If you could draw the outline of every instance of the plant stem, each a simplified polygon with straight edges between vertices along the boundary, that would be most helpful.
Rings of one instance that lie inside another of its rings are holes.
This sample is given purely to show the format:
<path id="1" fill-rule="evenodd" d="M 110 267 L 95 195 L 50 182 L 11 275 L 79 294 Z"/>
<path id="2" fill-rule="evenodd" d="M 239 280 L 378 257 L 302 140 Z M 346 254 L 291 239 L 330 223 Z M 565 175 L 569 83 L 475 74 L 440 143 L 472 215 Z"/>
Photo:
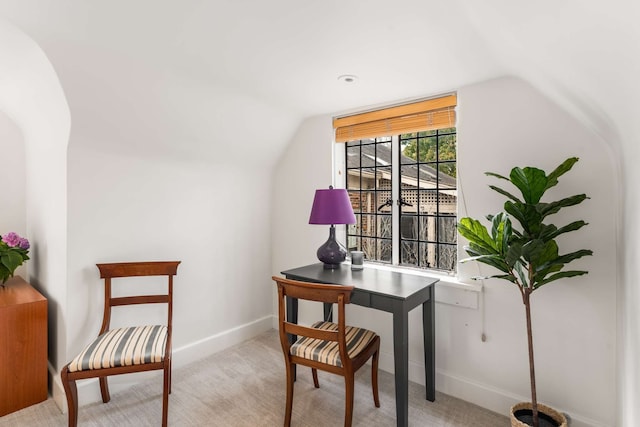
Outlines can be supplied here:
<path id="1" fill-rule="evenodd" d="M 539 423 L 538 414 L 536 390 L 535 378 L 534 357 L 533 346 L 532 325 L 531 318 L 530 299 L 532 288 L 525 289 L 523 301 L 525 306 L 526 316 L 526 322 L 528 342 L 529 358 L 531 391 L 533 423 L 533 427 L 538 427 Z"/>

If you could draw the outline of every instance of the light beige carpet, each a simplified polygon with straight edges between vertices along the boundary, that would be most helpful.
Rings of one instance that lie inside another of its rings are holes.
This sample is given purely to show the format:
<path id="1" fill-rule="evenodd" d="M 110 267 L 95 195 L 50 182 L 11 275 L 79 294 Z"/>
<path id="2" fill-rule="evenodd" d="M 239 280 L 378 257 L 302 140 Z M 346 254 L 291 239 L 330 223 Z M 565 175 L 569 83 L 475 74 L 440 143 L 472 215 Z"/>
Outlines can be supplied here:
<path id="1" fill-rule="evenodd" d="M 178 369 L 174 369 L 172 393 L 169 400 L 169 426 L 180 426 L 281 426 L 283 422 L 285 394 L 284 363 L 276 330 L 269 331 L 253 339 L 208 357 L 197 363 Z M 162 379 L 160 375 L 125 391 L 113 394 L 109 404 L 95 403 L 81 407 L 79 411 L 79 426 L 159 426 L 161 417 L 161 401 Z M 295 388 L 292 426 L 318 427 L 343 425 L 344 397 L 343 378 L 319 371 L 320 389 L 314 389 L 309 368 L 300 368 Z M 409 425 L 414 426 L 483 427 L 509 426 L 509 418 L 437 392 L 435 402 L 425 401 L 424 387 L 410 382 Z M 374 407 L 370 383 L 370 370 L 365 367 L 357 373 L 354 409 L 354 426 L 396 426 L 393 375 L 380 371 L 379 381 L 381 408 Z M 62 414 L 50 398 L 42 403 L 0 418 L 0 426 L 25 426 L 60 427 L 68 425 L 66 415 Z"/>

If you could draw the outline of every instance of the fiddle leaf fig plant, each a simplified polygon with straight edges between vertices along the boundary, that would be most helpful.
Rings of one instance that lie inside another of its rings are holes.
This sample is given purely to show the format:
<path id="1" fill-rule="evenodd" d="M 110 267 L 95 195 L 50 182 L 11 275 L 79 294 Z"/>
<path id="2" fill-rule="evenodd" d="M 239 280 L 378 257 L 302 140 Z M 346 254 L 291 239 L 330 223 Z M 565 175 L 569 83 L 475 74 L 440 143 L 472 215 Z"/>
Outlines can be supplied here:
<path id="1" fill-rule="evenodd" d="M 533 291 L 549 283 L 560 279 L 585 275 L 588 271 L 563 269 L 572 261 L 592 254 L 591 250 L 583 249 L 561 255 L 556 239 L 559 235 L 578 230 L 588 224 L 584 220 L 579 220 L 560 226 L 546 222 L 547 218 L 566 207 L 578 205 L 588 198 L 584 193 L 550 202 L 541 201 L 546 191 L 558 184 L 558 178 L 568 172 L 579 159 L 571 156 L 549 174 L 535 167 L 513 168 L 508 177 L 487 171 L 486 175 L 508 182 L 520 192 L 520 197 L 494 184 L 488 187 L 506 197 L 502 212 L 486 217 L 490 224 L 490 230 L 478 220 L 468 217 L 461 218 L 457 226 L 459 234 L 469 241 L 469 245 L 464 247 L 469 257 L 459 262 L 477 261 L 494 267 L 500 273 L 474 279 L 502 279 L 512 283 L 519 289 L 525 309 L 529 357 L 532 405 L 533 409 L 533 426 L 538 427 L 538 417 L 530 307 L 530 297 Z"/>

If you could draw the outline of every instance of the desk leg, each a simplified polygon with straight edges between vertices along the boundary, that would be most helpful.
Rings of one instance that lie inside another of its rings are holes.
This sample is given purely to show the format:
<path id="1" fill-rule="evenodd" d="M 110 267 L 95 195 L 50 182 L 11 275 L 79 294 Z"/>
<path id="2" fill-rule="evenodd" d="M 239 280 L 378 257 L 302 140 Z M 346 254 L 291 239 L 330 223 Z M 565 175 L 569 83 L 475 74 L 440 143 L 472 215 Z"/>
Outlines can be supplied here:
<path id="1" fill-rule="evenodd" d="M 396 412 L 397 426 L 408 426 L 408 312 L 404 309 L 400 310 L 396 310 L 393 314 L 394 357 L 396 408 Z"/>
<path id="2" fill-rule="evenodd" d="M 324 303 L 323 306 L 324 317 L 324 321 L 333 322 L 333 315 L 332 311 L 333 305 L 332 303 Z"/>
<path id="3" fill-rule="evenodd" d="M 431 284 L 429 300 L 423 303 L 423 335 L 425 359 L 425 373 L 426 395 L 426 399 L 430 401 L 435 401 L 435 308 L 434 285 Z"/>
<path id="4" fill-rule="evenodd" d="M 296 298 L 287 297 L 285 297 L 286 303 L 286 318 L 288 322 L 298 324 L 298 299 Z M 289 334 L 288 337 L 289 343 L 292 344 L 298 339 L 296 335 Z M 295 382 L 296 376 L 296 371 L 297 365 L 294 364 L 293 369 L 293 377 Z"/>

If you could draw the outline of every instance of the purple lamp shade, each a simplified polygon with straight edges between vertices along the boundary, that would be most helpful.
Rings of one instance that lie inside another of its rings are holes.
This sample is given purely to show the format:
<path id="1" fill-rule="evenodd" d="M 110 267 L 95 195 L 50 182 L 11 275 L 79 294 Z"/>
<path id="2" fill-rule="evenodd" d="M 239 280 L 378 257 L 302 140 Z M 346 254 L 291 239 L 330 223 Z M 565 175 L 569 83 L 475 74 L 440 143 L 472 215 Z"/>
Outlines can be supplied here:
<path id="1" fill-rule="evenodd" d="M 355 224 L 356 220 L 348 194 L 346 189 L 335 189 L 331 187 L 328 189 L 320 189 L 316 191 L 309 221 L 309 224 L 322 224 L 326 225 L 341 224 Z"/>
<path id="2" fill-rule="evenodd" d="M 316 191 L 309 221 L 310 224 L 317 224 L 330 225 L 330 232 L 329 239 L 318 249 L 317 254 L 319 260 L 324 263 L 324 269 L 334 269 L 339 268 L 341 263 L 346 259 L 346 248 L 336 240 L 335 233 L 335 224 L 355 224 L 356 220 L 348 194 L 345 189 L 334 189 L 331 185 L 329 189 L 321 189 Z"/>

